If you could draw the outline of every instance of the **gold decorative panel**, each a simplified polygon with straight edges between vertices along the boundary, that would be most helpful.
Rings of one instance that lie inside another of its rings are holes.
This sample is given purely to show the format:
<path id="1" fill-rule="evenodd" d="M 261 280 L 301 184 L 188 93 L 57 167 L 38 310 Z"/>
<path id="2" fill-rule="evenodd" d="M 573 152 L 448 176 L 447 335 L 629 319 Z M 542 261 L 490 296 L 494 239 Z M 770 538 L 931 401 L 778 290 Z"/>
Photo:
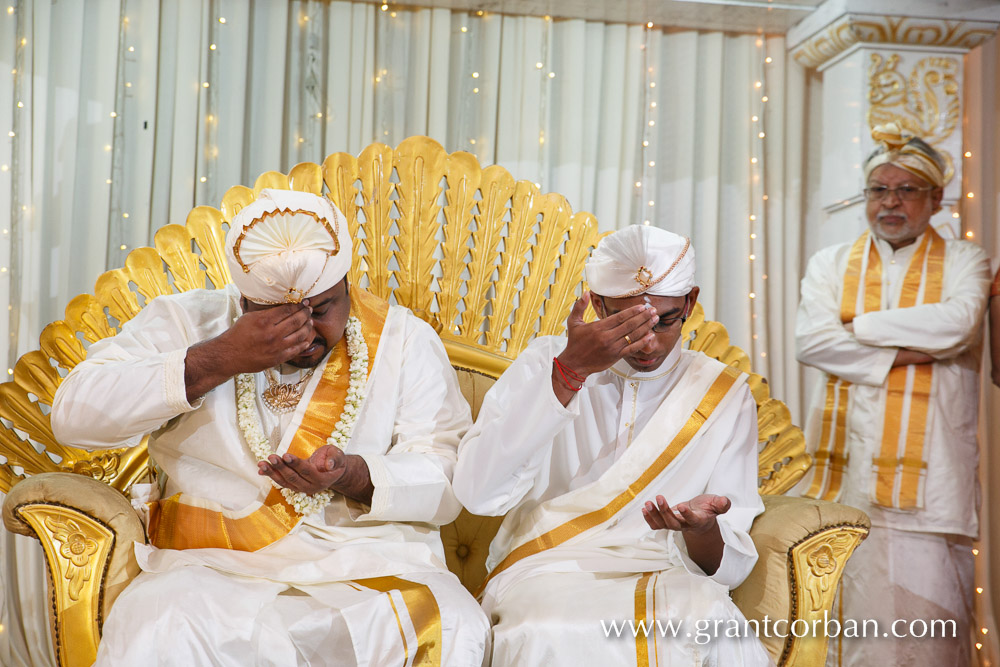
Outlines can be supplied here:
<path id="1" fill-rule="evenodd" d="M 997 23 L 981 21 L 952 21 L 921 17 L 884 16 L 861 14 L 846 14 L 793 48 L 792 56 L 805 67 L 818 67 L 858 43 L 911 45 L 927 47 L 948 47 L 971 49 L 986 41 L 996 33 Z"/>
<path id="2" fill-rule="evenodd" d="M 824 614 L 830 613 L 843 570 L 855 548 L 867 537 L 869 530 L 867 526 L 842 525 L 829 527 L 796 545 L 791 549 L 790 576 L 794 594 L 794 608 L 790 623 L 802 619 L 807 625 L 810 631 L 793 643 L 789 643 L 790 650 L 783 664 L 791 665 L 808 664 L 801 659 L 805 656 L 825 655 L 828 638 L 821 632 L 811 632 L 816 627 L 823 628 Z"/>
<path id="3" fill-rule="evenodd" d="M 82 667 L 91 665 L 95 659 L 100 636 L 98 624 L 102 583 L 107 562 L 114 543 L 114 533 L 104 525 L 73 509 L 47 504 L 28 504 L 18 508 L 18 514 L 39 535 L 49 567 L 51 590 L 56 614 L 52 628 L 54 645 L 57 649 L 57 658 L 61 667 Z"/>

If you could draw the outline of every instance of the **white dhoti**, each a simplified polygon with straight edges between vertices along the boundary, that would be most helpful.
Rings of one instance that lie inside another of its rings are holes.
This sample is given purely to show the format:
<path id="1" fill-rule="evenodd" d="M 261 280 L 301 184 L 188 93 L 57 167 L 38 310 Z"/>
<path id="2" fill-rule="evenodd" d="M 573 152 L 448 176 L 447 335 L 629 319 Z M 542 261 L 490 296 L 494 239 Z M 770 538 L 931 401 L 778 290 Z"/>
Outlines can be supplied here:
<path id="1" fill-rule="evenodd" d="M 857 623 L 858 637 L 831 637 L 827 667 L 911 666 L 965 667 L 969 665 L 972 639 L 969 621 L 973 609 L 974 563 L 971 540 L 963 536 L 923 533 L 873 526 L 870 535 L 856 550 L 845 568 L 838 601 L 835 605 L 842 625 L 852 619 Z"/>
<path id="2" fill-rule="evenodd" d="M 240 577 L 197 565 L 155 573 L 142 572 L 117 600 L 105 625 L 96 665 L 100 667 L 137 665 L 245 667 L 286 667 L 294 665 L 329 665 L 366 667 L 428 664 L 458 667 L 479 665 L 489 628 L 482 611 L 452 574 L 431 572 L 410 573 L 404 576 L 295 587 L 262 579 Z"/>
<path id="3" fill-rule="evenodd" d="M 510 586 L 489 612 L 493 626 L 493 667 L 557 664 L 562 665 L 670 665 L 726 667 L 734 665 L 773 665 L 756 637 L 734 637 L 733 627 L 741 633 L 746 626 L 744 617 L 729 599 L 727 587 L 679 567 L 644 575 L 609 573 L 566 572 L 524 579 Z"/>

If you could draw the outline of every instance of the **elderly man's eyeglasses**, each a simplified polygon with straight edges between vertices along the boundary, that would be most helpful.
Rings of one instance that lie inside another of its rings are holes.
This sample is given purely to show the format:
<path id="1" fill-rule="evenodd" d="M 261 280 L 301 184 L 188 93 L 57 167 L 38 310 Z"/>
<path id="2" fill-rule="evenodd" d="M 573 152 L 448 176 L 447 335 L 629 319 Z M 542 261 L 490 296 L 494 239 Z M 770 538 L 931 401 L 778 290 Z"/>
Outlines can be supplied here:
<path id="1" fill-rule="evenodd" d="M 663 333 L 669 331 L 678 321 L 682 324 L 686 321 L 688 314 L 688 296 L 684 296 L 684 304 L 680 315 L 667 317 L 663 315 L 652 328 L 653 332 L 658 333 Z M 610 315 L 603 296 L 600 297 L 605 316 Z"/>
<path id="2" fill-rule="evenodd" d="M 866 199 L 870 201 L 882 201 L 891 193 L 895 194 L 901 201 L 913 201 L 922 197 L 923 193 L 936 189 L 933 187 L 920 187 L 906 185 L 896 188 L 890 188 L 886 186 L 874 186 L 866 188 L 864 192 Z"/>

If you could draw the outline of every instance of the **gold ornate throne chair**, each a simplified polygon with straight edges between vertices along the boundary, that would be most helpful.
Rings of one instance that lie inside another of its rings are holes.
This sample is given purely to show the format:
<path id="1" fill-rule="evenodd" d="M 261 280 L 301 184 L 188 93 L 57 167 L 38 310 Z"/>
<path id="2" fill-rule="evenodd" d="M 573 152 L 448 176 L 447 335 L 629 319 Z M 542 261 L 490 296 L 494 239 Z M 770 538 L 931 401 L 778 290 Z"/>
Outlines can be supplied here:
<path id="1" fill-rule="evenodd" d="M 138 248 L 129 254 L 124 267 L 106 272 L 97 280 L 94 295 L 81 294 L 67 305 L 65 319 L 49 324 L 40 335 L 40 348 L 18 359 L 12 381 L 0 385 L 0 490 L 7 492 L 2 513 L 7 529 L 40 539 L 48 566 L 51 631 L 59 665 L 89 665 L 94 659 L 104 619 L 118 595 L 138 571 L 131 545 L 145 539 L 144 528 L 126 497 L 132 485 L 151 475 L 145 443 L 135 448 L 92 453 L 59 444 L 52 436 L 48 411 L 61 378 L 86 356 L 86 345 L 113 334 L 155 296 L 202 287 L 219 287 L 230 281 L 223 252 L 224 225 L 265 186 L 328 194 L 350 221 L 356 259 L 350 274 L 351 281 L 390 301 L 408 306 L 438 330 L 475 414 L 487 389 L 535 335 L 561 334 L 570 308 L 581 289 L 583 263 L 598 237 L 596 220 L 588 213 L 573 213 L 565 198 L 516 179 L 499 165 L 481 168 L 474 156 L 464 152 L 449 153 L 428 137 L 411 137 L 395 148 L 372 143 L 359 156 L 332 154 L 321 164 L 301 163 L 286 175 L 272 171 L 259 176 L 253 189 L 238 185 L 227 191 L 219 209 L 201 205 L 191 211 L 184 225 L 166 225 L 155 234 L 155 248 Z M 694 334 L 691 347 L 748 372 L 758 408 L 761 443 L 759 477 L 766 510 L 750 531 L 760 553 L 758 565 L 732 596 L 749 619 L 821 619 L 830 608 L 845 562 L 869 529 L 863 512 L 838 504 L 783 496 L 812 464 L 785 405 L 771 396 L 765 379 L 752 373 L 747 355 L 730 345 L 723 325 L 706 320 L 700 306 L 685 325 L 685 334 Z M 450 567 L 473 592 L 484 579 L 486 551 L 501 519 L 464 515 L 441 531 Z M 770 637 L 763 642 L 779 665 L 821 665 L 827 642 L 823 637 Z"/>

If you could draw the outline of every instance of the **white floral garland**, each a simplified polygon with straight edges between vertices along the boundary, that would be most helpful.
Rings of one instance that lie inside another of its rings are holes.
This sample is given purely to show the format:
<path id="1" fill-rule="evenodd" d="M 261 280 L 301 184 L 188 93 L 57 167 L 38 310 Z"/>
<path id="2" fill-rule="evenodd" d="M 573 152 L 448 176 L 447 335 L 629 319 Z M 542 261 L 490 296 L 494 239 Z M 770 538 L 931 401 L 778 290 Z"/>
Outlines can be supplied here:
<path id="1" fill-rule="evenodd" d="M 361 324 L 358 318 L 351 316 L 348 321 L 345 330 L 348 354 L 350 359 L 350 381 L 342 413 L 326 443 L 344 450 L 349 441 L 355 424 L 360 406 L 364 402 L 369 357 L 367 344 L 362 334 Z M 263 431 L 256 405 L 256 385 L 253 374 L 240 374 L 236 376 L 237 398 L 237 421 L 245 439 L 258 462 L 264 462 L 274 453 Z M 283 487 L 272 480 L 273 484 L 301 516 L 309 516 L 324 508 L 333 498 L 335 492 L 327 490 L 311 495 Z"/>

